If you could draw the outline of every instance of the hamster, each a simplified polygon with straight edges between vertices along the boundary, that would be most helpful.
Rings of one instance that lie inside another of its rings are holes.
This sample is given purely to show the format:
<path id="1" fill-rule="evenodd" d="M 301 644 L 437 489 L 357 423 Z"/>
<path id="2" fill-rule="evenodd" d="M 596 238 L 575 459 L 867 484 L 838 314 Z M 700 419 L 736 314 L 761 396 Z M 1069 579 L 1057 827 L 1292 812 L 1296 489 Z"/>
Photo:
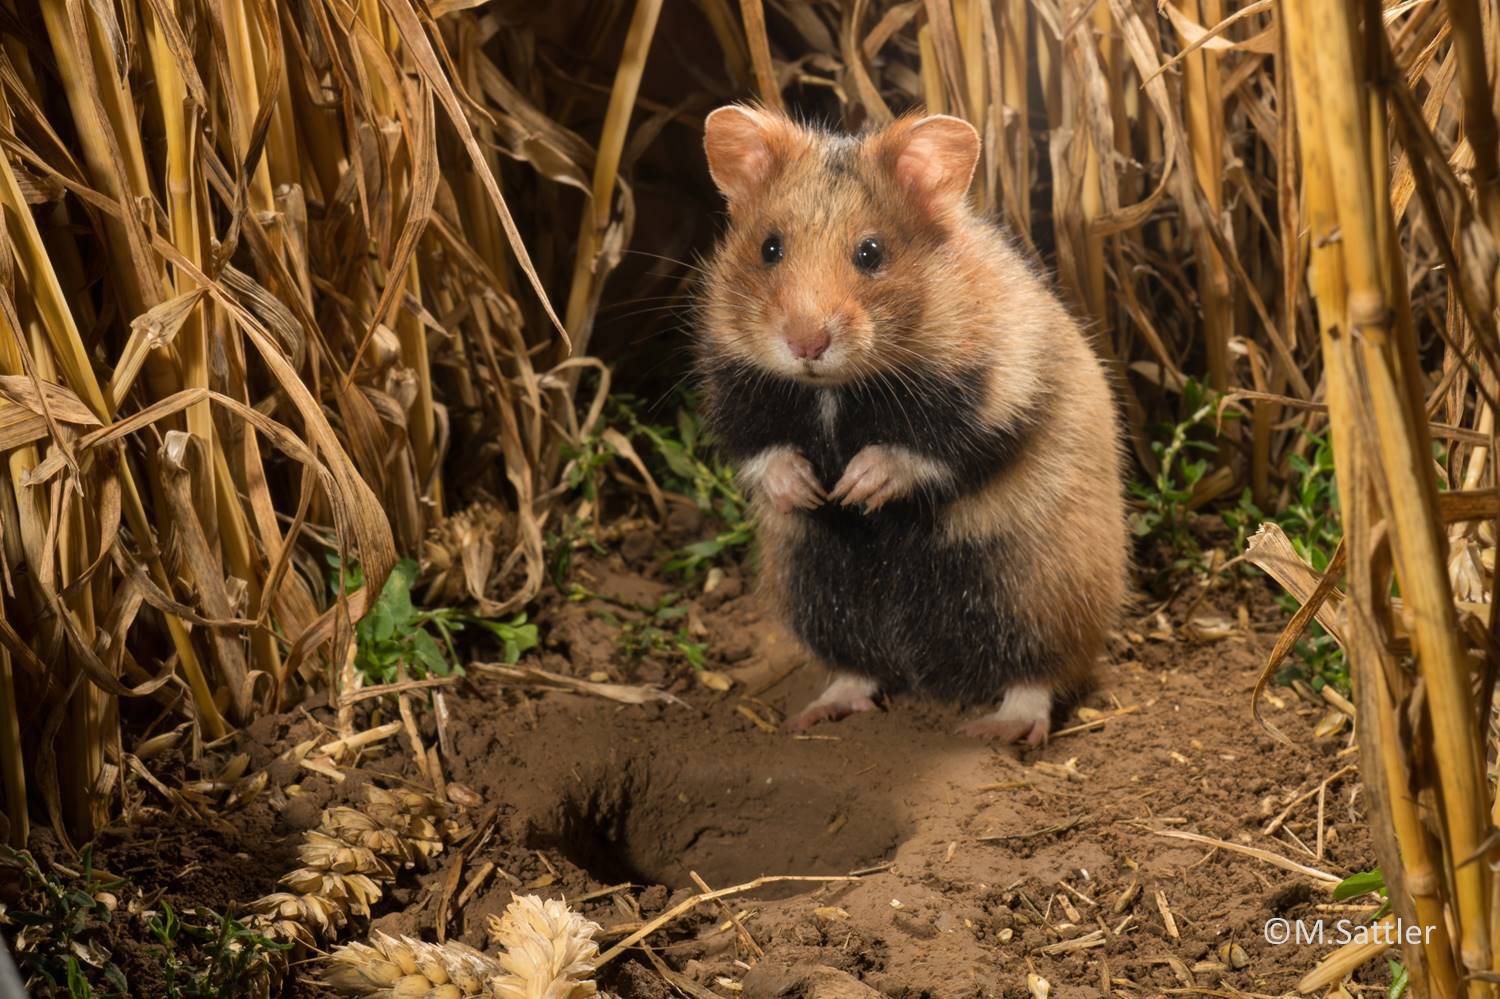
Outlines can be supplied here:
<path id="1" fill-rule="evenodd" d="M 876 707 L 878 697 L 908 692 L 984 710 L 960 731 L 981 737 L 1038 745 L 1049 735 L 1054 709 L 1084 693 L 1126 595 L 1128 563 L 1118 420 L 1105 373 L 1079 325 L 993 222 L 978 216 L 966 199 L 981 143 L 972 126 L 951 116 L 905 117 L 877 132 L 855 137 L 815 130 L 758 107 L 733 105 L 714 110 L 705 123 L 705 149 L 712 179 L 729 204 L 729 226 L 704 271 L 697 355 L 707 426 L 746 487 L 760 534 L 762 585 L 792 632 L 833 674 L 826 690 L 787 722 L 793 731 Z"/>

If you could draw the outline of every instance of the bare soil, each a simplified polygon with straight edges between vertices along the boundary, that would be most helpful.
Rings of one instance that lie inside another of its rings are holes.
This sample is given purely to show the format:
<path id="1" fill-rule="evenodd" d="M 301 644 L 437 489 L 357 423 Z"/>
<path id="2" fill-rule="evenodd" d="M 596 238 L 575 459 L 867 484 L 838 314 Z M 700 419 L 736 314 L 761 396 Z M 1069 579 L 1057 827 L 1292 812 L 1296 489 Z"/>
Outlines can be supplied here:
<path id="1" fill-rule="evenodd" d="M 712 592 L 687 599 L 689 625 L 708 645 L 713 667 L 734 679 L 729 692 L 709 690 L 680 661 L 623 655 L 598 603 L 547 597 L 539 613 L 545 649 L 533 662 L 555 672 L 666 686 L 682 703 L 636 706 L 579 695 L 527 691 L 479 678 L 449 690 L 447 775 L 483 800 L 467 817 L 479 827 L 494 813 L 491 836 L 393 892 L 375 927 L 432 938 L 444 884 L 465 884 L 486 861 L 497 870 L 450 916 L 448 934 L 483 949 L 486 917 L 503 909 L 515 891 L 567 898 L 606 929 L 604 945 L 695 891 L 692 873 L 716 889 L 768 875 L 859 875 L 855 880 L 777 883 L 679 919 L 603 970 L 600 986 L 628 999 L 681 994 L 769 996 L 1013 997 L 1026 996 L 1029 972 L 1049 980 L 1054 997 L 1159 995 L 1170 990 L 1285 994 L 1328 948 L 1267 944 L 1262 931 L 1267 919 L 1339 919 L 1326 885 L 1242 853 L 1162 834 L 1191 833 L 1268 851 L 1339 877 L 1373 865 L 1356 779 L 1347 775 L 1298 805 L 1275 836 L 1261 831 L 1289 802 L 1353 761 L 1348 733 L 1313 737 L 1326 706 L 1278 686 L 1265 713 L 1295 744 L 1280 744 L 1253 724 L 1248 709 L 1257 671 L 1283 619 L 1260 582 L 1231 583 L 1198 602 L 1196 582 L 1163 609 L 1142 605 L 1127 625 L 1082 714 L 1097 723 L 1028 753 L 956 736 L 964 710 L 906 699 L 798 737 L 762 729 L 815 694 L 823 677 L 762 607 L 746 576 L 733 569 Z M 253 766 L 272 766 L 272 787 L 257 803 L 210 829 L 101 842 L 98 865 L 143 885 L 163 885 L 173 903 L 230 906 L 261 894 L 292 866 L 296 838 L 330 802 L 356 799 L 363 780 L 417 779 L 402 743 L 392 740 L 342 782 L 272 762 L 282 749 L 318 733 L 329 712 L 306 708 L 258 723 L 247 735 Z M 659 539 L 646 532 L 577 568 L 591 590 L 633 602 L 650 602 L 669 589 L 651 568 Z M 1229 637 L 1200 642 L 1184 637 L 1185 616 L 1227 618 Z M 430 712 L 419 719 L 427 740 L 437 737 Z M 1388 976 L 1380 964 L 1363 973 L 1382 985 Z M 295 982 L 292 994 L 318 994 L 308 982 Z"/>

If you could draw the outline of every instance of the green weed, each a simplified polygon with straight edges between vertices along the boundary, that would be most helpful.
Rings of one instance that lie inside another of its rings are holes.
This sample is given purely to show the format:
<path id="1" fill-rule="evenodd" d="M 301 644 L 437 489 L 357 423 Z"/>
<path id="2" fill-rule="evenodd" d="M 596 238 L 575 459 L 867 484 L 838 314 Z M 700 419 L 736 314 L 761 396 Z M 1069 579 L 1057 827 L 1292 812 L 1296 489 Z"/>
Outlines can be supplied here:
<path id="1" fill-rule="evenodd" d="M 93 869 L 90 849 L 83 850 L 81 870 L 76 874 L 59 869 L 44 873 L 31 854 L 0 846 L 0 867 L 18 882 L 19 899 L 0 914 L 13 943 L 12 953 L 26 988 L 35 996 L 67 996 L 71 999 L 109 999 L 144 994 L 140 981 L 133 987 L 110 949 L 115 937 L 126 930 L 115 922 L 120 898 L 133 890 L 124 879 L 101 879 Z M 238 921 L 203 908 L 184 921 L 170 905 L 161 901 L 161 911 L 146 918 L 145 926 L 158 943 L 149 951 L 161 974 L 151 982 L 150 993 L 169 999 L 227 999 L 254 991 L 249 987 L 270 972 L 270 954 L 290 947 L 252 932 Z"/>
<path id="2" fill-rule="evenodd" d="M 92 867 L 91 851 L 86 847 L 82 855 L 82 868 L 78 876 L 59 876 L 43 872 L 31 854 L 0 845 L 0 869 L 6 869 L 20 882 L 20 901 L 3 910 L 0 920 L 6 926 L 17 967 L 29 991 L 37 995 L 65 995 L 73 999 L 130 995 L 127 977 L 115 962 L 109 946 L 114 913 L 105 900 L 120 891 L 126 882 L 98 878 Z"/>
<path id="3" fill-rule="evenodd" d="M 647 417 L 640 399 L 625 394 L 610 397 L 605 423 L 627 438 L 661 488 L 692 500 L 709 524 L 714 525 L 713 533 L 671 552 L 661 568 L 690 581 L 715 564 L 748 551 L 754 538 L 745 496 L 736 483 L 732 469 L 713 458 L 691 393 L 682 393 L 671 424 L 655 422 Z M 606 554 L 589 523 L 574 517 L 547 538 L 549 573 L 555 585 L 574 601 L 598 601 L 594 614 L 618 629 L 617 645 L 622 655 L 633 660 L 653 658 L 684 662 L 696 670 L 706 667 L 706 644 L 695 639 L 685 624 L 688 608 L 681 603 L 682 593 L 669 593 L 653 604 L 638 604 L 598 594 L 568 579 L 575 554 L 584 549 Z M 584 441 L 567 453 L 573 460 L 567 481 L 581 498 L 598 501 L 599 483 L 608 464 L 621 458 L 600 433 Z"/>
<path id="4" fill-rule="evenodd" d="M 696 670 L 707 666 L 707 646 L 694 638 L 687 626 L 688 608 L 680 603 L 683 595 L 677 592 L 666 593 L 653 604 L 642 604 L 604 595 L 576 585 L 569 589 L 569 599 L 576 601 L 597 601 L 601 606 L 592 609 L 598 617 L 618 629 L 617 646 L 622 654 L 632 660 L 652 658 L 682 661 Z M 611 606 L 629 612 L 632 616 L 624 617 L 607 608 Z"/>
<path id="5" fill-rule="evenodd" d="M 1393 958 L 1386 958 L 1387 968 L 1392 980 L 1387 990 L 1387 999 L 1401 999 L 1409 987 L 1409 975 L 1408 970 L 1402 962 Z"/>
<path id="6" fill-rule="evenodd" d="M 1375 893 L 1383 900 L 1383 904 L 1371 918 L 1379 919 L 1389 911 L 1390 905 L 1382 871 L 1378 867 L 1367 871 L 1358 872 L 1344 879 L 1334 888 L 1333 895 L 1335 901 L 1343 901 L 1366 894 Z"/>
<path id="7" fill-rule="evenodd" d="M 1295 477 L 1290 485 L 1291 501 L 1277 514 L 1267 516 L 1252 501 L 1248 488 L 1241 496 L 1236 506 L 1223 512 L 1224 522 L 1235 534 L 1236 550 L 1243 550 L 1251 533 L 1263 522 L 1275 522 L 1281 527 L 1294 549 L 1316 572 L 1325 572 L 1342 536 L 1332 445 L 1326 435 L 1308 434 L 1310 459 L 1293 453 L 1288 460 Z M 1303 679 L 1316 691 L 1329 682 L 1347 695 L 1351 685 L 1345 655 L 1333 638 L 1314 620 L 1294 648 L 1295 660 L 1289 659 L 1277 675 L 1278 682 L 1288 684 L 1294 679 Z M 1276 597 L 1279 605 L 1289 616 L 1297 611 L 1297 600 L 1283 592 Z"/>
<path id="8" fill-rule="evenodd" d="M 566 591 L 576 552 L 586 548 L 598 556 L 607 555 L 607 549 L 598 541 L 591 522 L 564 514 L 561 530 L 544 535 L 544 546 L 548 576 L 559 590 Z"/>
<path id="9" fill-rule="evenodd" d="M 1295 453 L 1288 458 L 1294 477 L 1291 487 L 1291 502 L 1273 516 L 1268 516 L 1253 503 L 1248 489 L 1242 494 L 1236 506 L 1224 513 L 1225 524 L 1235 531 L 1236 550 L 1243 550 L 1250 536 L 1263 522 L 1274 521 L 1282 528 L 1296 552 L 1318 572 L 1325 571 L 1342 536 L 1332 447 L 1327 436 L 1304 432 L 1311 446 L 1311 460 Z"/>
<path id="10" fill-rule="evenodd" d="M 410 559 L 397 562 L 375 603 L 356 625 L 357 648 L 355 665 L 371 683 L 384 684 L 398 680 L 403 668 L 408 678 L 419 679 L 429 676 L 464 675 L 453 636 L 471 626 L 491 634 L 501 645 L 504 662 L 513 663 L 538 644 L 538 631 L 523 612 L 507 621 L 488 619 L 454 608 L 418 608 L 412 601 L 411 590 L 418 575 L 418 565 Z M 365 581 L 358 567 L 344 567 L 334 552 L 328 555 L 335 585 L 362 587 Z"/>
<path id="11" fill-rule="evenodd" d="M 1214 437 L 1217 404 L 1212 392 L 1191 379 L 1185 384 L 1182 399 L 1183 420 L 1160 426 L 1151 446 L 1159 461 L 1159 472 L 1149 481 L 1132 483 L 1130 488 L 1138 503 L 1130 518 L 1136 537 L 1168 546 L 1172 554 L 1161 576 L 1202 568 L 1201 547 L 1192 530 L 1188 507 L 1193 491 L 1210 468 L 1209 459 L 1198 455 L 1215 451 Z M 1261 524 L 1272 520 L 1282 528 L 1296 552 L 1318 572 L 1325 571 L 1342 535 L 1332 449 L 1327 436 L 1309 434 L 1309 455 L 1290 455 L 1290 499 L 1284 508 L 1271 515 L 1259 509 L 1247 488 L 1232 507 L 1222 510 L 1222 519 L 1234 535 L 1233 550 L 1243 551 L 1250 536 Z M 1350 690 L 1347 665 L 1341 648 L 1321 626 L 1313 621 L 1276 680 L 1285 684 L 1301 678 L 1318 691 L 1327 682 L 1346 693 Z M 1296 600 L 1284 592 L 1277 597 L 1278 604 L 1289 616 L 1297 610 Z M 1223 413 L 1225 420 L 1238 416 L 1232 409 Z M 1258 573 L 1252 566 L 1244 565 L 1247 572 Z"/>
<path id="12" fill-rule="evenodd" d="M 1356 873 L 1344 879 L 1334 888 L 1333 897 L 1335 901 L 1343 901 L 1374 892 L 1382 899 L 1382 904 L 1370 917 L 1371 921 L 1379 920 L 1390 912 L 1391 906 L 1382 871 L 1378 867 L 1370 870 Z M 1405 965 L 1398 960 L 1387 958 L 1386 962 L 1391 981 L 1386 994 L 1388 999 L 1400 999 L 1409 987 L 1409 973 Z"/>
<path id="13" fill-rule="evenodd" d="M 628 436 L 646 441 L 659 467 L 659 481 L 664 487 L 692 499 L 707 519 L 723 527 L 712 536 L 682 547 L 663 567 L 668 571 L 691 577 L 716 562 L 748 548 L 754 536 L 745 497 L 735 480 L 733 469 L 710 456 L 694 397 L 686 396 L 678 407 L 672 426 L 653 424 L 641 419 L 637 402 L 629 396 L 614 397 L 614 420 Z"/>
<path id="14" fill-rule="evenodd" d="M 1168 575 L 1199 564 L 1200 546 L 1191 529 L 1189 502 L 1196 487 L 1210 468 L 1209 459 L 1200 455 L 1217 452 L 1212 423 L 1217 405 L 1209 392 L 1199 382 L 1189 379 L 1183 389 L 1182 406 L 1186 416 L 1177 423 L 1160 425 L 1149 446 L 1158 461 L 1158 469 L 1150 481 L 1132 481 L 1128 490 L 1139 502 L 1129 515 L 1132 531 L 1138 540 L 1166 544 L 1173 558 L 1160 574 Z"/>
<path id="15" fill-rule="evenodd" d="M 157 943 L 147 951 L 159 971 L 148 983 L 132 983 L 115 960 L 111 945 L 127 928 L 114 921 L 121 898 L 133 889 L 126 880 L 99 877 L 87 846 L 79 873 L 56 868 L 43 872 L 31 854 L 0 845 L 0 867 L 18 882 L 18 900 L 0 910 L 0 921 L 12 942 L 12 953 L 28 992 L 35 996 L 66 996 L 70 999 L 117 999 L 150 993 L 168 999 L 226 999 L 255 993 L 255 983 L 263 987 L 272 968 L 270 956 L 289 947 L 252 932 L 241 921 L 200 908 L 184 919 L 163 900 L 159 912 L 145 917 L 145 927 Z"/>
<path id="16" fill-rule="evenodd" d="M 291 948 L 291 944 L 274 941 L 249 929 L 237 920 L 201 908 L 195 914 L 197 921 L 183 921 L 169 904 L 162 902 L 162 914 L 149 919 L 148 927 L 160 944 L 159 958 L 163 975 L 162 995 L 167 999 L 213 999 L 243 995 L 245 985 L 270 974 L 269 954 Z"/>
<path id="17" fill-rule="evenodd" d="M 748 550 L 754 537 L 743 492 L 735 481 L 733 470 L 713 457 L 696 411 L 698 401 L 692 393 L 683 392 L 671 424 L 655 422 L 644 416 L 642 400 L 624 393 L 610 397 L 604 423 L 628 438 L 661 488 L 691 499 L 709 523 L 717 526 L 712 535 L 686 545 L 672 553 L 662 568 L 690 579 L 720 561 Z M 596 502 L 599 497 L 599 484 L 606 469 L 620 457 L 600 432 L 565 450 L 570 462 L 567 481 L 578 496 Z M 549 571 L 555 584 L 564 589 L 575 551 L 585 547 L 603 553 L 589 526 L 573 519 L 547 537 Z"/>

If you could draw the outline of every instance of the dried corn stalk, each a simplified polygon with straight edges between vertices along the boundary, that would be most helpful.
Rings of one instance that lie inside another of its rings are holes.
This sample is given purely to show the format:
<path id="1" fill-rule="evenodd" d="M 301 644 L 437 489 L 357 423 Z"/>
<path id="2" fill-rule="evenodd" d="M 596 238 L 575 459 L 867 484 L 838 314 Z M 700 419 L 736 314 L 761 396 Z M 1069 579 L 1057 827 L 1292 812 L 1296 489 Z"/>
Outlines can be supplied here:
<path id="1" fill-rule="evenodd" d="M 510 205 L 530 198 L 547 218 L 559 187 L 587 188 L 591 169 L 602 199 L 586 211 L 593 247 L 554 246 L 543 270 L 557 275 L 584 261 L 575 326 L 590 324 L 606 277 L 631 234 L 629 123 L 651 32 L 634 46 L 602 155 L 513 84 L 536 71 L 534 46 L 504 44 L 534 30 L 474 5 L 318 0 L 223 5 L 202 0 L 127 0 L 106 5 L 47 0 L 7 6 L 0 60 L 0 533 L 7 584 L 0 588 L 0 766 L 10 838 L 25 842 L 36 800 L 63 841 L 86 839 L 108 818 L 120 792 L 118 697 L 149 697 L 198 726 L 195 747 L 325 682 L 344 660 L 353 625 L 401 550 L 413 553 L 447 506 L 443 462 L 462 453 L 466 483 L 503 498 L 505 526 L 485 518 L 485 560 L 465 559 L 467 588 L 493 612 L 526 604 L 543 581 L 542 503 L 558 441 L 577 430 L 567 366 L 552 374 L 564 337 Z M 325 559 L 359 562 L 367 587 L 356 594 L 330 594 Z M 599 37 L 589 57 L 614 66 L 619 45 Z"/>
<path id="2" fill-rule="evenodd" d="M 1311 244 L 1310 279 L 1318 315 L 1348 561 L 1346 639 L 1359 706 L 1361 759 L 1375 845 L 1395 913 L 1406 924 L 1428 927 L 1421 940 L 1405 939 L 1404 957 L 1416 994 L 1491 995 L 1500 963 L 1500 923 L 1496 923 L 1497 811 L 1484 764 L 1490 752 L 1490 706 L 1496 675 L 1493 573 L 1485 579 L 1481 562 L 1452 565 L 1469 542 L 1492 546 L 1500 504 L 1482 482 L 1495 483 L 1491 386 L 1499 373 L 1493 333 L 1494 244 L 1500 230 L 1493 93 L 1483 53 L 1496 24 L 1481 25 L 1478 4 L 1457 2 L 1420 9 L 1321 1 L 1284 7 Z M 1414 192 L 1436 232 L 1469 230 L 1462 241 L 1441 236 L 1449 304 L 1439 329 L 1452 367 L 1433 384 L 1422 377 L 1417 319 L 1408 290 L 1408 258 L 1395 226 Z M 1454 173 L 1433 129 L 1452 75 L 1430 73 L 1433 58 L 1459 73 L 1471 150 L 1470 189 Z M 1433 412 L 1474 425 L 1458 460 L 1440 468 L 1432 459 Z M 1411 173 L 1392 178 L 1389 130 L 1394 119 Z M 1341 952 L 1307 981 L 1336 980 L 1350 955 Z M 1432 118 L 1419 106 L 1412 89 L 1429 80 Z M 1445 206 L 1436 197 L 1440 182 L 1452 198 Z M 1441 494 L 1443 485 L 1470 487 Z"/>

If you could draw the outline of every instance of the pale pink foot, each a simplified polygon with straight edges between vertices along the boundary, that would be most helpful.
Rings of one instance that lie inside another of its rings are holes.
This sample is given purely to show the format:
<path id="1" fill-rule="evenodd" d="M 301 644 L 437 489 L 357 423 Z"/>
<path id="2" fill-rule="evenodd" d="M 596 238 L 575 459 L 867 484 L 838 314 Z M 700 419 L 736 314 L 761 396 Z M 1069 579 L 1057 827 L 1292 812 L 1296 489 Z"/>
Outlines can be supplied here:
<path id="1" fill-rule="evenodd" d="M 966 724 L 959 729 L 960 734 L 972 737 L 996 740 L 1007 743 L 1023 743 L 1034 748 L 1045 743 L 1050 733 L 1053 694 L 1049 688 L 1039 685 L 1019 685 L 1008 690 L 1000 707 L 994 712 Z"/>
<path id="2" fill-rule="evenodd" d="M 823 693 L 786 722 L 785 726 L 789 732 L 800 733 L 821 722 L 838 720 L 856 713 L 874 710 L 876 706 L 874 699 L 879 687 L 871 680 L 852 676 L 837 676 Z"/>
<path id="3" fill-rule="evenodd" d="M 741 470 L 743 476 L 760 489 L 774 508 L 782 513 L 789 513 L 796 509 L 813 509 L 825 503 L 826 494 L 810 463 L 803 455 L 788 447 L 776 447 L 764 452 L 745 464 Z"/>

